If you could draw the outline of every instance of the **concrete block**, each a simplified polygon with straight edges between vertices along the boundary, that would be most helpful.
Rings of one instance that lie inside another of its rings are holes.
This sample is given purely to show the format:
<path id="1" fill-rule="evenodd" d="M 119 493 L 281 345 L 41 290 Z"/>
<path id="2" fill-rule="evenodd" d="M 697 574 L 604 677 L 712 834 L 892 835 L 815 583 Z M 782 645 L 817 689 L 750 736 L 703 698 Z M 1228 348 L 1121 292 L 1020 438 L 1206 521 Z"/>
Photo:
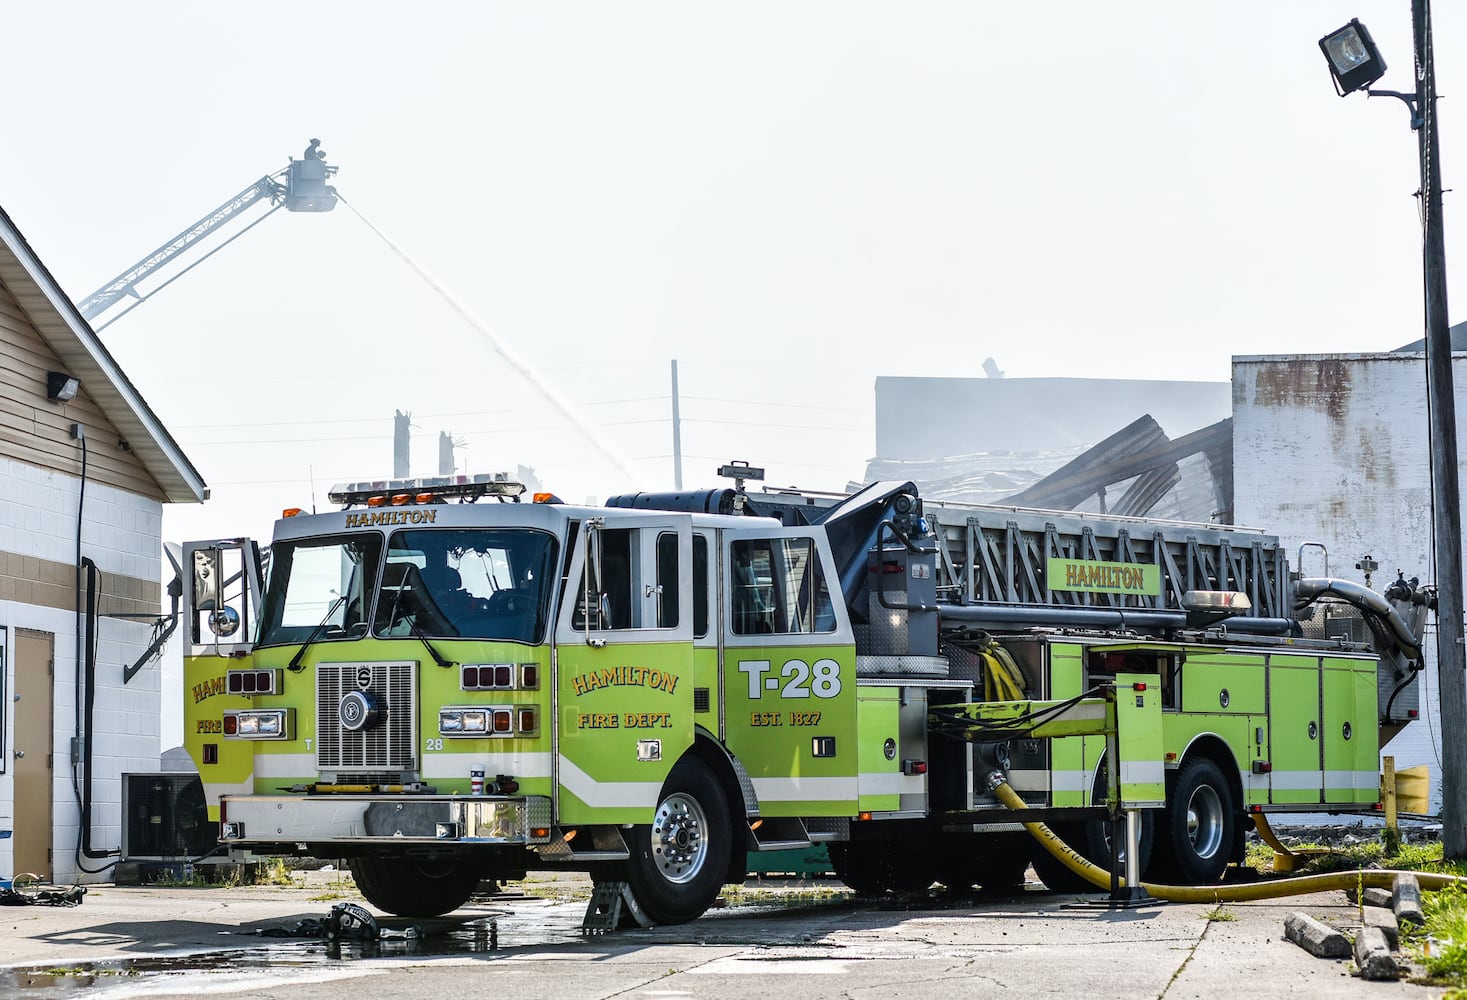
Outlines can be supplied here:
<path id="1" fill-rule="evenodd" d="M 1380 928 L 1390 949 L 1394 951 L 1399 948 L 1399 928 L 1396 916 L 1390 909 L 1374 906 L 1368 906 L 1363 909 L 1364 926 Z"/>
<path id="2" fill-rule="evenodd" d="M 1361 978 L 1370 981 L 1397 980 L 1400 976 L 1400 969 L 1394 959 L 1381 928 L 1366 926 L 1357 934 L 1354 944 L 1354 959 L 1360 971 Z"/>
<path id="3" fill-rule="evenodd" d="M 1364 905 L 1389 908 L 1393 906 L 1393 895 L 1389 890 L 1371 887 L 1364 890 Z M 1344 890 L 1347 900 L 1352 904 L 1358 904 L 1360 900 L 1360 892 L 1354 887 Z"/>
<path id="4" fill-rule="evenodd" d="M 1393 883 L 1393 910 L 1398 921 L 1419 926 L 1424 925 L 1424 915 L 1421 904 L 1421 892 L 1419 882 L 1415 875 L 1404 873 L 1396 876 Z"/>
<path id="5" fill-rule="evenodd" d="M 1315 956 L 1323 958 L 1346 958 L 1352 953 L 1350 943 L 1343 933 L 1301 912 L 1294 912 L 1287 917 L 1285 923 L 1285 937 Z"/>

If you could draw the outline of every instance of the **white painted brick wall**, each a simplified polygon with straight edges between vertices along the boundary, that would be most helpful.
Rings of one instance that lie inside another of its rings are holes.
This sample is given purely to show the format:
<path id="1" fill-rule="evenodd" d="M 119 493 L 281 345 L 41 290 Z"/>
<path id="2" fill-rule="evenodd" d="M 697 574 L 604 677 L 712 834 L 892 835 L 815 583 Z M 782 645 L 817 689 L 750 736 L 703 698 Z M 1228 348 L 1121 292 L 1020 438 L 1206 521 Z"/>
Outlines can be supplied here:
<path id="1" fill-rule="evenodd" d="M 1279 534 L 1288 548 L 1292 565 L 1310 575 L 1324 574 L 1320 554 L 1309 550 L 1299 566 L 1299 544 L 1310 540 L 1328 547 L 1330 575 L 1364 582 L 1354 563 L 1368 553 L 1381 564 L 1372 586 L 1381 591 L 1395 578 L 1396 569 L 1432 582 L 1432 523 L 1425 365 L 1420 353 L 1238 357 L 1233 359 L 1235 520 Z M 1440 809 L 1440 725 L 1436 677 L 1435 624 L 1428 631 L 1420 697 L 1422 717 L 1385 748 L 1400 768 L 1424 764 L 1432 769 L 1432 810 Z M 1456 385 L 1467 385 L 1467 356 L 1457 355 L 1453 365 Z M 1458 441 L 1465 441 L 1462 424 L 1467 405 L 1458 388 Z"/>
<path id="2" fill-rule="evenodd" d="M 152 641 L 150 623 L 104 618 L 99 622 L 93 744 L 93 815 L 91 845 L 95 850 L 121 846 L 121 773 L 158 771 L 160 751 L 161 670 L 155 660 L 124 685 L 123 672 Z M 14 650 L 14 628 L 30 628 L 55 635 L 52 740 L 56 758 L 53 797 L 53 878 L 60 882 L 106 878 L 79 872 L 75 863 L 80 810 L 73 790 L 69 754 L 72 739 L 77 736 L 76 639 L 74 612 L 0 601 L 0 628 L 4 628 L 7 650 Z M 17 462 L 0 460 L 0 550 L 73 565 L 76 557 L 76 517 L 79 479 Z M 101 572 L 154 580 L 161 578 L 161 504 L 117 489 L 88 483 L 81 553 L 95 562 Z M 6 656 L 5 745 L 0 750 L 9 756 L 15 726 L 15 669 L 12 651 Z M 14 830 L 16 821 L 12 772 L 0 775 L 0 830 Z M 14 874 L 12 840 L 0 838 L 0 874 Z M 84 859 L 86 868 L 101 868 L 106 862 Z"/>

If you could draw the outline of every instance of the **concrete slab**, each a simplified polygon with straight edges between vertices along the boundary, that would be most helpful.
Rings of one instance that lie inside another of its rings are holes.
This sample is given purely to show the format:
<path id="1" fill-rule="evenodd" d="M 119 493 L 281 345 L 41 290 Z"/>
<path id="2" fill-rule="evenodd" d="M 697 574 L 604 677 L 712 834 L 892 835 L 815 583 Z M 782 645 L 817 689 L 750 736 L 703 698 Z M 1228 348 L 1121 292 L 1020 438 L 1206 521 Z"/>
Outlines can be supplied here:
<path id="1" fill-rule="evenodd" d="M 1339 893 L 1240 905 L 1160 905 L 1127 911 L 1064 908 L 1065 897 L 1027 892 L 1002 898 L 933 896 L 907 901 L 859 901 L 831 883 L 799 895 L 775 885 L 730 894 L 731 904 L 689 924 L 582 937 L 578 930 L 590 888 L 580 877 L 529 886 L 550 898 L 480 899 L 419 941 L 333 948 L 318 940 L 271 941 L 252 932 L 324 915 L 337 900 L 357 898 L 338 876 L 336 886 L 209 889 L 98 886 L 77 909 L 0 908 L 0 967 L 0 996 L 25 986 L 66 985 L 96 974 L 94 994 L 105 999 L 108 984 L 94 966 L 114 959 L 127 961 L 129 991 L 157 992 L 150 978 L 186 972 L 191 996 L 251 991 L 289 1000 L 359 1000 L 365 984 L 373 996 L 497 995 L 601 998 L 624 994 L 721 998 L 755 989 L 770 1000 L 835 998 L 933 1000 L 991 992 L 1011 998 L 1069 996 L 1166 998 L 1248 995 L 1252 998 L 1394 996 L 1437 998 L 1444 991 L 1401 983 L 1364 983 L 1350 975 L 1350 962 L 1316 959 L 1283 938 L 1284 918 L 1297 909 L 1338 928 L 1353 925 L 1359 911 Z"/>

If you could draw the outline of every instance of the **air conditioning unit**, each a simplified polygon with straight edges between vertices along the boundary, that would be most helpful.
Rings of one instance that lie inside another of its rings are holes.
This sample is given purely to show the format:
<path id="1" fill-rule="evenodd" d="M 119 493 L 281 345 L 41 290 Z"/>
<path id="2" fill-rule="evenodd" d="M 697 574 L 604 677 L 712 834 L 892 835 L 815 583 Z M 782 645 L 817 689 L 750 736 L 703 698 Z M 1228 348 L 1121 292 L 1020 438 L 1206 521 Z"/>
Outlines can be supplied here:
<path id="1" fill-rule="evenodd" d="M 122 773 L 123 822 L 122 827 L 122 858 L 126 861 L 169 861 L 192 860 L 207 854 L 218 845 L 218 824 L 209 820 L 202 783 L 197 773 Z"/>

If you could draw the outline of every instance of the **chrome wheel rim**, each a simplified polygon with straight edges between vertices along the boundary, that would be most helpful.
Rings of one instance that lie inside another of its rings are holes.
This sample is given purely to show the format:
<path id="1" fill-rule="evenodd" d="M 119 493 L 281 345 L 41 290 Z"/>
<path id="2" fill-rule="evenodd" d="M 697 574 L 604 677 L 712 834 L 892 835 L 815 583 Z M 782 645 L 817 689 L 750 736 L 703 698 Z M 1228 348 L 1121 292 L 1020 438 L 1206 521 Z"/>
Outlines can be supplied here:
<path id="1" fill-rule="evenodd" d="M 1222 846 L 1224 820 L 1221 801 L 1216 789 L 1207 784 L 1194 790 L 1188 801 L 1186 815 L 1188 838 L 1197 857 L 1210 858 L 1216 855 Z"/>
<path id="2" fill-rule="evenodd" d="M 674 793 L 660 804 L 651 829 L 651 847 L 658 870 L 669 883 L 684 884 L 696 878 L 708 857 L 709 847 L 706 839 L 708 824 L 703 808 L 696 799 L 683 793 Z"/>

